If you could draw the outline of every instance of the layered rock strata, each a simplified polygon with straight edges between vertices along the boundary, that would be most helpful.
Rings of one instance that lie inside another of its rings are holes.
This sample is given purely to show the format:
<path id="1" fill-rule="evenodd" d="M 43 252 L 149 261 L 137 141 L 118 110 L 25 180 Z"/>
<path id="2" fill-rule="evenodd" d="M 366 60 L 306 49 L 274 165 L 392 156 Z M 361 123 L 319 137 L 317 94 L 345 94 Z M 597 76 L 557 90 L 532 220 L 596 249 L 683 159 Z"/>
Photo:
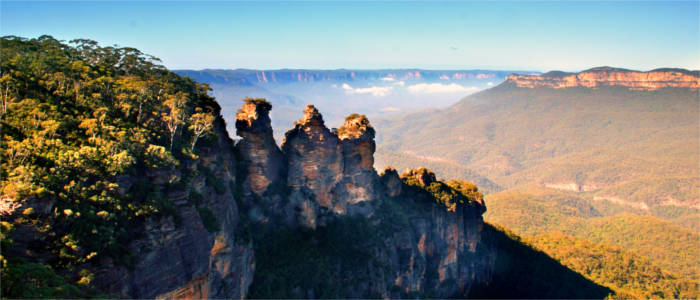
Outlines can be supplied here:
<path id="1" fill-rule="evenodd" d="M 515 84 L 519 87 L 525 87 L 529 88 L 540 87 L 560 88 L 581 87 L 593 88 L 609 86 L 617 86 L 629 88 L 635 90 L 654 90 L 662 88 L 670 88 L 674 87 L 696 89 L 700 89 L 700 73 L 696 71 L 690 71 L 678 69 L 660 69 L 644 72 L 605 67 L 595 68 L 577 73 L 569 73 L 553 71 L 540 75 L 525 75 L 513 74 L 506 77 L 506 82 L 510 82 Z"/>

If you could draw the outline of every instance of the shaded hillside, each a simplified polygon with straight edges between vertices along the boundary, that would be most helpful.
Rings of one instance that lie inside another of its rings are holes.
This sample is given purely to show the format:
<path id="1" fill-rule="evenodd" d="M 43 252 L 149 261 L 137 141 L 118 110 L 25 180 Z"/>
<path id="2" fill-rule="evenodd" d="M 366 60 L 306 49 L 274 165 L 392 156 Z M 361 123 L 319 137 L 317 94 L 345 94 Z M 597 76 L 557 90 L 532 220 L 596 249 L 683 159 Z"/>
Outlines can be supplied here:
<path id="1" fill-rule="evenodd" d="M 434 156 L 436 152 L 446 159 L 459 163 L 470 169 L 476 170 L 499 185 L 507 187 L 533 182 L 563 189 L 592 192 L 601 199 L 624 205 L 631 209 L 640 208 L 651 211 L 658 206 L 698 207 L 700 200 L 696 191 L 700 189 L 699 150 L 700 127 L 697 122 L 700 101 L 697 90 L 685 88 L 663 88 L 651 91 L 638 91 L 620 87 L 606 87 L 594 88 L 576 87 L 556 89 L 545 87 L 517 87 L 515 83 L 508 81 L 499 86 L 467 97 L 448 109 L 418 113 L 379 122 L 381 146 L 395 152 L 409 152 L 419 156 Z"/>
<path id="2" fill-rule="evenodd" d="M 508 230 L 497 225 L 492 225 L 487 223 L 484 227 L 483 238 L 497 247 L 497 257 L 493 277 L 489 283 L 477 286 L 469 293 L 468 298 L 509 299 L 523 298 L 540 299 L 578 298 L 583 299 L 601 299 L 611 295 L 613 291 L 586 278 L 582 275 L 563 266 L 558 262 L 546 254 L 528 245 L 518 236 Z"/>

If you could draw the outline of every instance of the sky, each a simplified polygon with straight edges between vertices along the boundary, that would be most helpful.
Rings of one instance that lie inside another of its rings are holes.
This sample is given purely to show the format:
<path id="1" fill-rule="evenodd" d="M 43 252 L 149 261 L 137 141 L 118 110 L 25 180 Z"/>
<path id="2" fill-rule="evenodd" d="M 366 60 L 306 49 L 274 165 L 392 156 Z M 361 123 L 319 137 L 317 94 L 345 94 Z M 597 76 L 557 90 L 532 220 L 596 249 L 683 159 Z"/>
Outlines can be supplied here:
<path id="1" fill-rule="evenodd" d="M 61 40 L 84 38 L 95 40 L 101 44 L 133 47 L 161 59 L 168 69 L 231 69 L 240 68 L 263 69 L 297 68 L 318 69 L 368 69 L 391 68 L 529 70 L 536 71 L 562 70 L 578 71 L 598 66 L 612 66 L 640 70 L 668 67 L 700 69 L 700 1 L 614 1 L 451 1 L 445 2 L 425 1 L 353 2 L 331 1 L 220 1 L 204 2 L 174 1 L 68 2 L 16 1 L 0 0 L 0 34 L 33 38 L 46 34 Z"/>

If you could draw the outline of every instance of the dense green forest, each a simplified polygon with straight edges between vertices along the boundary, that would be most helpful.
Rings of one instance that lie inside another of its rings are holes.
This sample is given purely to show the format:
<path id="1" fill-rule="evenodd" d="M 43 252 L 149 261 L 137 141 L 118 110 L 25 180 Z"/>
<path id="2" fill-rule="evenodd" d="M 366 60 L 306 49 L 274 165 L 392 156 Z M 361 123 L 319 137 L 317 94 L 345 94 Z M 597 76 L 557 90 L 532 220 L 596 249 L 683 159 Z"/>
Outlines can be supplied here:
<path id="1" fill-rule="evenodd" d="M 193 171 L 184 169 L 184 162 L 197 157 L 197 146 L 206 143 L 215 121 L 220 122 L 218 104 L 208 95 L 209 87 L 167 71 L 156 59 L 132 48 L 102 47 L 90 40 L 74 40 L 67 44 L 48 36 L 31 39 L 8 36 L 2 38 L 0 50 L 0 80 L 2 84 L 0 115 L 0 131 L 2 135 L 0 171 L 3 213 L 8 213 L 24 202 L 32 204 L 12 219 L 2 218 L 2 297 L 36 298 L 41 297 L 62 298 L 91 296 L 91 281 L 95 277 L 84 266 L 107 256 L 120 265 L 130 265 L 134 258 L 125 247 L 128 241 L 139 236 L 135 225 L 150 217 L 177 216 L 172 205 L 163 195 L 163 190 L 143 179 L 128 187 L 119 181 L 126 174 L 142 179 L 144 174 L 157 169 L 179 169 L 181 176 L 172 178 L 164 184 L 165 188 L 184 183 Z M 7 234 L 15 230 L 21 231 L 16 236 L 40 236 L 40 243 L 33 243 L 26 249 L 16 249 Z M 35 262 L 24 262 L 17 253 L 36 253 Z"/>

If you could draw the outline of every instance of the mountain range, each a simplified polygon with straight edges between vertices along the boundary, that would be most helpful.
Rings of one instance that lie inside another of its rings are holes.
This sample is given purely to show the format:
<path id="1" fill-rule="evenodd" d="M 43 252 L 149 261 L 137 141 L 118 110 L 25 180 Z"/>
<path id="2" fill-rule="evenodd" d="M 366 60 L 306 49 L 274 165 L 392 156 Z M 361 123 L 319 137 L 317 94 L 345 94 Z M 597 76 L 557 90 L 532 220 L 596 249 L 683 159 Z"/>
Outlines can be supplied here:
<path id="1" fill-rule="evenodd" d="M 697 111 L 697 89 L 683 85 L 688 71 L 664 70 L 672 75 L 659 84 L 640 83 L 628 70 L 594 69 L 595 77 L 574 75 L 584 86 L 534 85 L 544 81 L 537 75 L 509 76 L 504 83 L 472 95 L 446 109 L 434 109 L 374 122 L 364 114 L 346 112 L 338 126 L 329 127 L 320 107 L 293 103 L 295 120 L 278 140 L 272 112 L 281 108 L 264 98 L 244 98 L 232 115 L 225 114 L 208 85 L 169 71 L 134 48 L 101 47 L 90 40 L 76 40 L 70 46 L 47 35 L 36 39 L 3 36 L 0 49 L 3 91 L 0 115 L 0 182 L 2 298 L 289 298 L 595 298 L 698 297 L 697 242 L 695 201 L 686 182 L 697 182 L 697 170 L 689 167 L 696 160 L 689 114 Z M 376 100 L 394 93 L 434 94 L 435 90 L 468 93 L 461 84 L 438 82 L 456 79 L 438 71 L 375 72 L 331 71 L 314 74 L 297 71 L 242 71 L 238 83 L 275 84 L 275 88 L 304 89 L 304 84 L 359 77 L 374 86 L 329 85 L 345 95 L 370 95 Z M 401 172 L 391 167 L 376 168 L 375 151 L 387 151 L 382 159 L 407 165 L 432 162 L 439 172 L 416 166 Z M 622 198 L 625 189 L 660 196 L 656 198 Z M 639 187 L 645 179 L 662 184 Z M 462 178 L 444 178 L 449 173 Z"/>

